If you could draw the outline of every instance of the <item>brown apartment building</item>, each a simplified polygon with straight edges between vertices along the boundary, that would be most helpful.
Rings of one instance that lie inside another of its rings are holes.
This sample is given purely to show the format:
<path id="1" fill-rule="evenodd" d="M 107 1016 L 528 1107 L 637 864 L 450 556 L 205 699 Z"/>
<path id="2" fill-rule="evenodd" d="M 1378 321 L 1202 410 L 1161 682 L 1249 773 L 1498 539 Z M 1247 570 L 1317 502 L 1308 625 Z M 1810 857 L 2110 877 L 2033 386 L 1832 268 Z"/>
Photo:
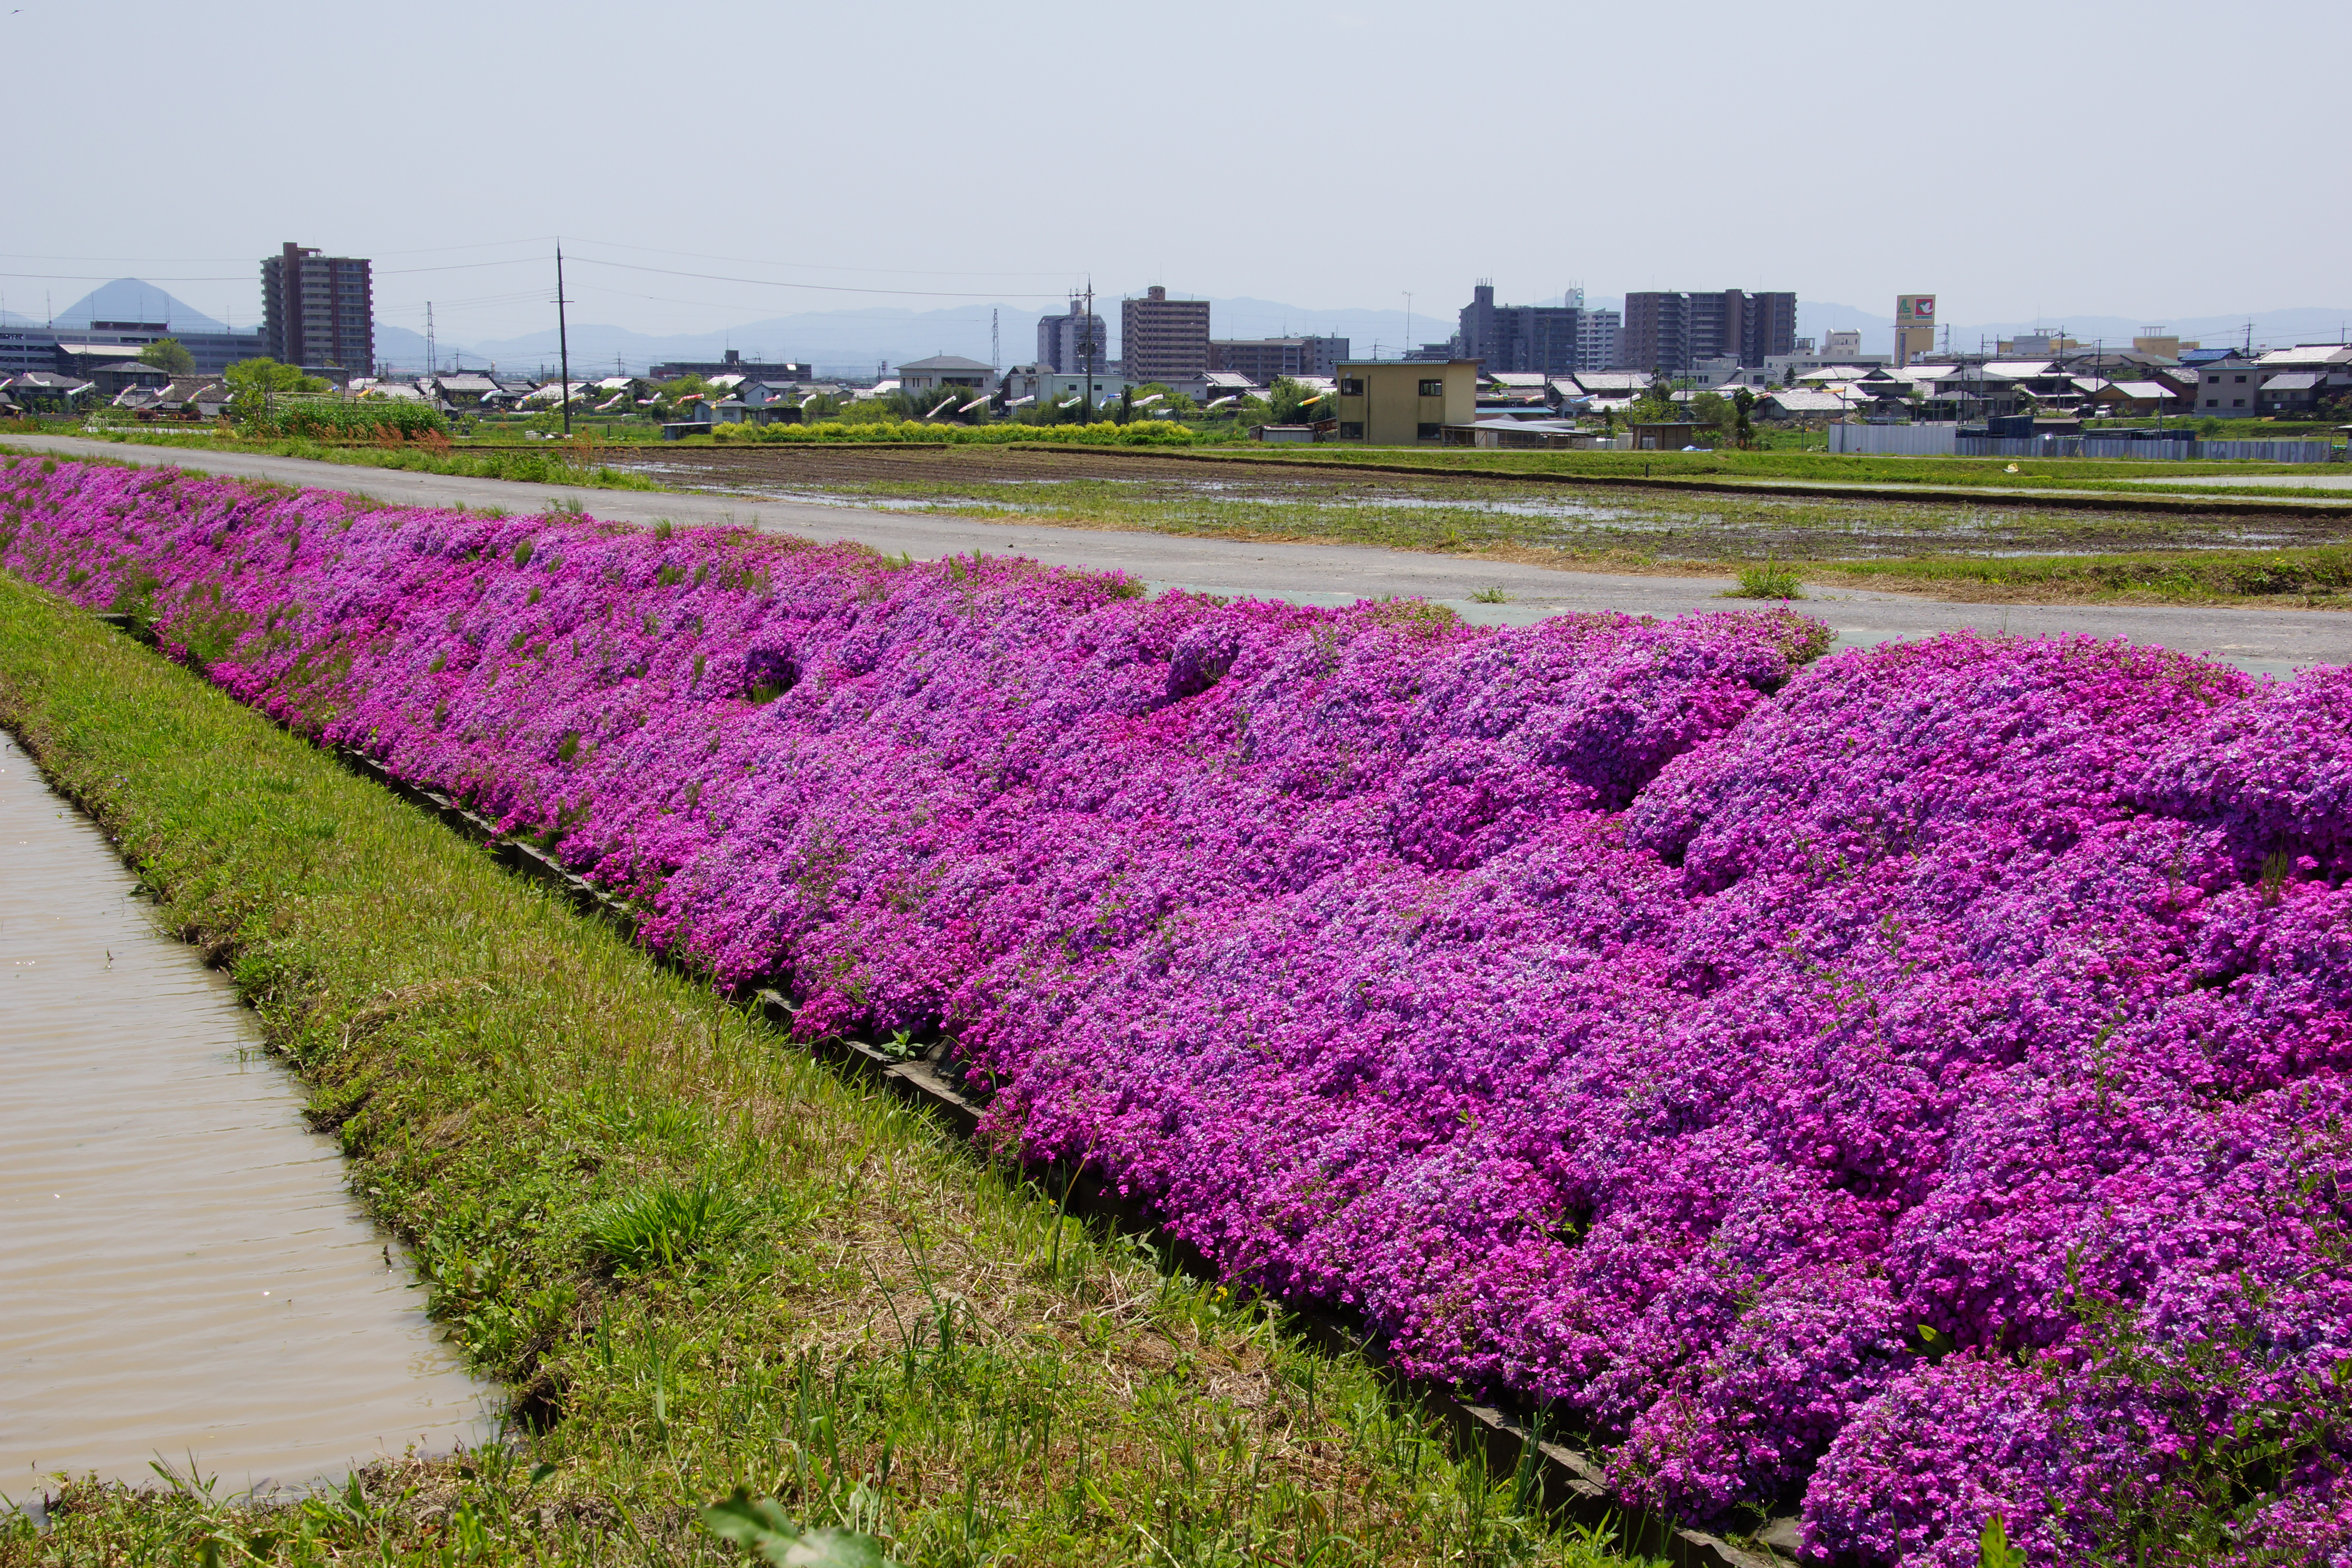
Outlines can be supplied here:
<path id="1" fill-rule="evenodd" d="M 1793 353 L 1798 297 L 1792 292 L 1751 292 L 1733 289 L 1706 292 L 1651 291 L 1628 293 L 1618 346 L 1617 368 L 1662 371 L 1678 376 L 1706 360 L 1730 356 L 1742 365 L 1762 366 L 1769 357 Z"/>
<path id="2" fill-rule="evenodd" d="M 317 368 L 338 367 L 350 375 L 372 374 L 374 370 L 371 262 L 364 258 L 324 257 L 316 249 L 289 243 L 283 245 L 279 255 L 264 258 L 260 264 L 264 310 L 262 340 L 265 352 L 283 363 Z"/>
<path id="3" fill-rule="evenodd" d="M 1254 340 L 1210 340 L 1207 370 L 1242 374 L 1262 387 L 1280 377 L 1334 376 L 1339 364 L 1350 357 L 1350 340 L 1341 336 L 1303 336 Z"/>
<path id="4" fill-rule="evenodd" d="M 1127 376 L 1136 384 L 1198 382 L 1210 369 L 1210 303 L 1205 300 L 1169 300 L 1165 288 L 1152 285 L 1144 298 L 1122 300 L 1121 356 Z"/>

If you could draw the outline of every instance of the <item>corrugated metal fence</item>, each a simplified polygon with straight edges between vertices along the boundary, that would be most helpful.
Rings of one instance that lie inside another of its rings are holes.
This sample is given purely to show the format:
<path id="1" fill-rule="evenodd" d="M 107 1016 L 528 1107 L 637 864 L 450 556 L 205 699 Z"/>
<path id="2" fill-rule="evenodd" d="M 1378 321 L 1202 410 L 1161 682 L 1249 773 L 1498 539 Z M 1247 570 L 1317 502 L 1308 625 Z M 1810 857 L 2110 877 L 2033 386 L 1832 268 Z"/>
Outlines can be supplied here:
<path id="1" fill-rule="evenodd" d="M 1953 456 L 1958 426 L 1949 422 L 1901 425 L 1864 425 L 1840 423 L 1829 425 L 1830 452 L 1909 456 Z"/>
<path id="2" fill-rule="evenodd" d="M 2306 464 L 2341 460 L 2338 449 L 2326 440 L 2200 440 L 2193 437 L 2153 440 L 2104 439 L 2096 435 L 2019 437 L 1960 437 L 1957 424 L 1918 423 L 1907 425 L 1832 424 L 1828 428 L 1830 452 L 1903 456 L 1956 456 L 1987 458 L 2074 458 L 2140 460 L 2246 460 Z"/>
<path id="3" fill-rule="evenodd" d="M 2301 463 L 2318 463 L 2337 460 L 2336 451 L 2330 442 L 2323 440 L 2210 440 L 2198 443 L 2198 456 L 2205 458 L 2263 460 Z"/>

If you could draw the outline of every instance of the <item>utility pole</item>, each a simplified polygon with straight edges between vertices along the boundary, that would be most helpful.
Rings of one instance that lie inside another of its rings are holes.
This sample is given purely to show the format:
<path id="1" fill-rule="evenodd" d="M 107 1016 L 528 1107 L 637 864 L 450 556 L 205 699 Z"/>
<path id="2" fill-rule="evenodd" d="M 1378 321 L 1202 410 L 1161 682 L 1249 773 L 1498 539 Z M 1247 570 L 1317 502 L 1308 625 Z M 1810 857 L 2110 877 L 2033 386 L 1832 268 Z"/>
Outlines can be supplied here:
<path id="1" fill-rule="evenodd" d="M 427 301 L 427 359 L 426 373 L 428 377 L 437 376 L 438 371 L 433 302 Z"/>
<path id="2" fill-rule="evenodd" d="M 999 308 L 992 307 L 992 359 L 991 363 L 992 380 L 997 376 L 1001 369 L 1001 347 L 999 331 Z"/>
<path id="3" fill-rule="evenodd" d="M 562 405 L 564 434 L 568 437 L 572 431 L 568 361 L 568 327 L 566 320 L 562 254 L 559 241 L 556 249 L 556 269 L 558 289 L 559 334 L 561 370 L 560 401 Z"/>
<path id="4" fill-rule="evenodd" d="M 1095 314 L 1093 305 L 1093 292 L 1089 276 L 1085 294 L 1086 317 L 1082 328 L 1082 335 L 1085 352 L 1085 405 L 1087 420 L 1091 423 L 1094 411 L 1094 368 L 1097 347 L 1095 333 Z"/>

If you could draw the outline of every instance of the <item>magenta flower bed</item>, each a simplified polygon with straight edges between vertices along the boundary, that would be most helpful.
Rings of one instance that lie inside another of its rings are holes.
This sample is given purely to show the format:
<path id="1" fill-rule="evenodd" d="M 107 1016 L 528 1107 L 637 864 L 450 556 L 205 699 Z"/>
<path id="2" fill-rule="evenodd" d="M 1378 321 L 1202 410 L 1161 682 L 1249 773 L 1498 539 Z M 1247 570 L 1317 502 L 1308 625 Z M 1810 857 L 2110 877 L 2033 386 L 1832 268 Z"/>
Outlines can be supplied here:
<path id="1" fill-rule="evenodd" d="M 1728 1526 L 1801 1506 L 1812 1549 L 1867 1562 L 1973 1563 L 1990 1514 L 2043 1563 L 2139 1532 L 2229 1525 L 2214 1552 L 2346 1560 L 2352 1507 L 2341 1479 L 2352 1332 L 2345 1182 L 2352 1175 L 2352 676 L 2330 669 L 2276 683 L 2147 647 L 1963 636 L 1819 660 L 1821 627 L 1783 613 L 1564 618 L 1523 630 L 1466 628 L 1412 605 L 1320 611 L 1171 595 L 1006 559 L 896 566 L 860 552 L 715 531 L 664 538 L 585 521 L 365 509 L 345 498 L 27 460 L 0 478 L 0 563 L 93 607 L 153 605 L 163 638 L 241 700 L 463 796 L 647 911 L 646 937 L 734 983 L 772 981 L 800 999 L 804 1030 L 951 1037 L 1003 1136 L 1098 1164 L 1240 1280 L 1360 1311 L 1412 1369 L 1532 1401 L 1604 1447 L 1623 1496 Z"/>

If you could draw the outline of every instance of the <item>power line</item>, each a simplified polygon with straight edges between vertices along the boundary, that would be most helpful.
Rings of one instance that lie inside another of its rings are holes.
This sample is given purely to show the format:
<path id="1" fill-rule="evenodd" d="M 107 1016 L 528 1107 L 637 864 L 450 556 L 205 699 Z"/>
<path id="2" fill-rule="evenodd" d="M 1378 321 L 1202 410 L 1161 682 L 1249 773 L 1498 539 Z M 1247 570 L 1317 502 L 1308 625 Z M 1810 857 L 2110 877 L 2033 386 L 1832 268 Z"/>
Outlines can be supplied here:
<path id="1" fill-rule="evenodd" d="M 1061 291 L 1017 294 L 996 291 L 961 291 L 893 289 L 793 282 L 704 273 L 646 266 L 588 257 L 574 257 L 576 262 L 654 274 L 751 286 L 819 291 L 910 297 L 990 300 L 1013 299 L 1059 300 Z"/>

